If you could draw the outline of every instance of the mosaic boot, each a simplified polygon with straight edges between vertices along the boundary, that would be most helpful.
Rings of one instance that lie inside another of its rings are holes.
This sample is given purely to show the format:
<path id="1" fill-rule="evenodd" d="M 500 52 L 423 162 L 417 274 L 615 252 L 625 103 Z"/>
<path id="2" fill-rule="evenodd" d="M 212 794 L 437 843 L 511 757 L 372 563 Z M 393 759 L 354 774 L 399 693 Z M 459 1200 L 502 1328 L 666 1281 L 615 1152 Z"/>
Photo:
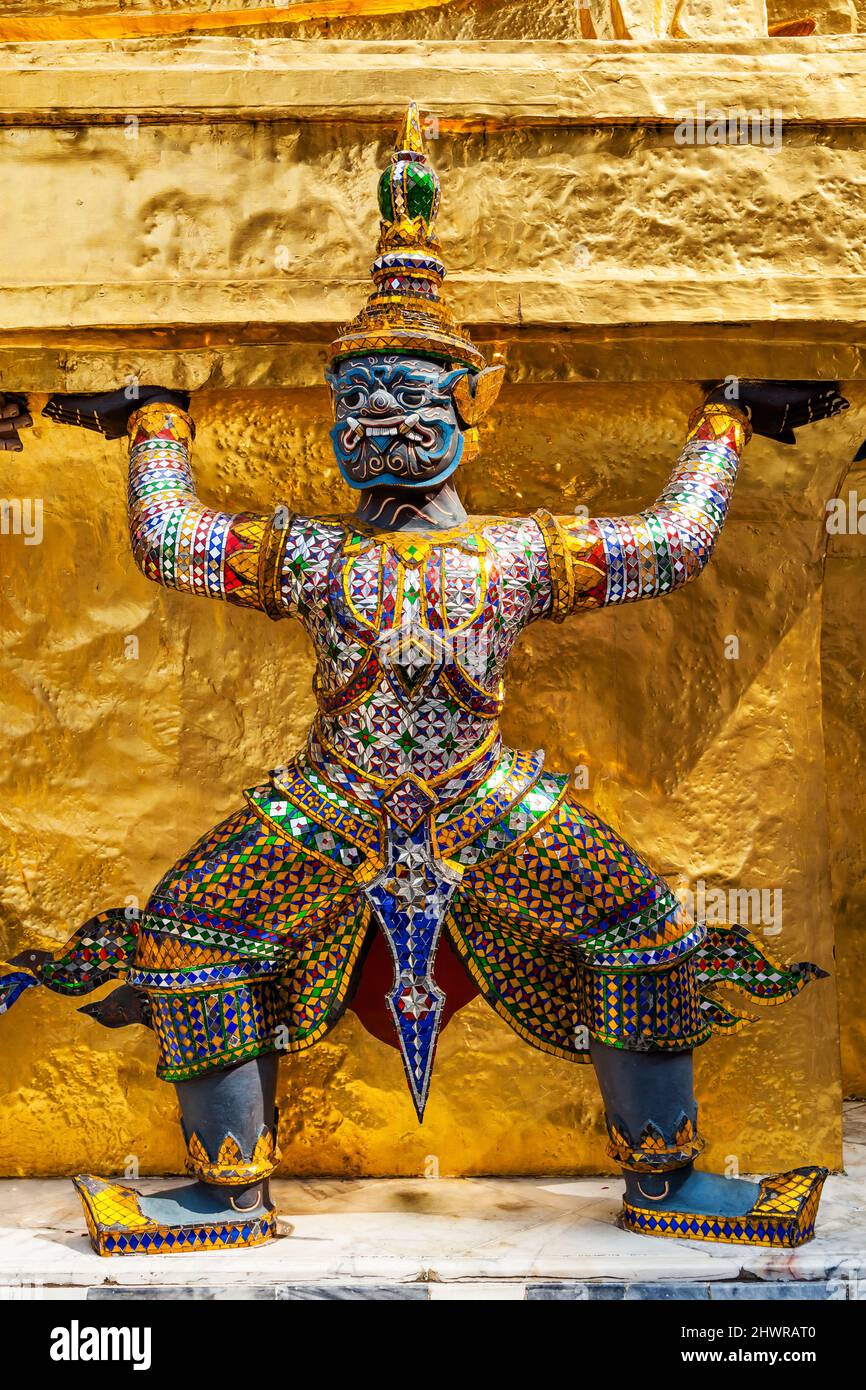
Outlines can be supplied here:
<path id="1" fill-rule="evenodd" d="M 278 1058 L 273 1054 L 176 1084 L 188 1152 L 186 1167 L 195 1180 L 146 1196 L 132 1188 L 90 1176 L 80 1176 L 72 1180 L 81 1198 L 93 1247 L 99 1255 L 179 1253 L 260 1245 L 274 1237 L 275 1212 L 269 1201 L 267 1180 L 277 1165 L 275 1095 Z"/>
<path id="2" fill-rule="evenodd" d="M 693 1086 L 693 1053 L 630 1052 L 592 1042 L 591 1053 L 605 1106 L 610 1143 L 608 1151 L 621 1168 L 626 1182 L 620 1226 L 641 1234 L 773 1247 L 797 1247 L 812 1238 L 821 1192 L 827 1173 L 825 1168 L 805 1167 L 767 1178 L 757 1183 L 696 1170 L 693 1163 L 704 1147 L 697 1129 L 697 1109 Z"/>

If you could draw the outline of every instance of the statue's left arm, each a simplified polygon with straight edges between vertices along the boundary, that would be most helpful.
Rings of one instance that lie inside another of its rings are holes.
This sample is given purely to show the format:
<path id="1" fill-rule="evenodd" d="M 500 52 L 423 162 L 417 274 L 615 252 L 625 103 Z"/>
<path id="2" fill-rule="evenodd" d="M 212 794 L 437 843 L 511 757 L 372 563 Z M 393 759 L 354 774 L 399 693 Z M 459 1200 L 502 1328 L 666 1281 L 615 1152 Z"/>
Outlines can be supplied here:
<path id="1" fill-rule="evenodd" d="M 691 418 L 685 443 L 664 489 L 650 508 L 631 516 L 587 518 L 554 517 L 544 512 L 536 514 L 548 550 L 552 587 L 551 617 L 561 618 L 571 612 L 666 594 L 695 578 L 706 565 L 725 520 L 741 456 L 752 431 L 745 414 L 735 407 L 708 403 Z"/>
<path id="2" fill-rule="evenodd" d="M 586 519 L 537 513 L 535 519 L 543 534 L 548 557 L 551 593 L 547 616 L 560 620 L 572 612 L 664 595 L 698 577 L 708 562 L 725 521 L 743 451 L 753 431 L 786 443 L 794 443 L 793 429 L 837 413 L 848 406 L 835 383 L 743 383 L 737 403 L 726 401 L 720 388 L 691 417 L 685 443 L 666 485 L 651 507 L 635 515 Z"/>

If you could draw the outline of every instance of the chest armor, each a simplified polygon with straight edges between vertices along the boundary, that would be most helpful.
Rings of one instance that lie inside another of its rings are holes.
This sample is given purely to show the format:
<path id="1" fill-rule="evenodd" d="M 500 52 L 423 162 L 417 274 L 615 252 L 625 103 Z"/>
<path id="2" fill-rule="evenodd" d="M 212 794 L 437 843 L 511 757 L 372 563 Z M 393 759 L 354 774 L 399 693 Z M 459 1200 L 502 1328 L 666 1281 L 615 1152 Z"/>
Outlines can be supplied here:
<path id="1" fill-rule="evenodd" d="M 480 529 L 467 529 L 447 536 L 391 533 L 375 537 L 350 528 L 329 555 L 317 607 L 307 620 L 319 654 L 314 690 L 323 716 L 349 719 L 365 705 L 384 712 L 390 728 L 400 724 L 388 711 L 420 712 L 425 704 L 444 706 L 473 721 L 489 721 L 489 731 L 469 757 L 446 767 L 428 781 L 409 771 L 386 781 L 341 760 L 328 746 L 318 720 L 304 752 L 274 776 L 273 785 L 250 796 L 260 813 L 319 857 L 335 860 L 352 872 L 389 947 L 395 978 L 386 998 L 395 1026 L 412 1097 L 420 1117 L 424 1111 L 444 1000 L 433 971 L 444 919 L 465 869 L 517 841 L 559 802 L 565 786 L 542 775 L 543 754 L 503 750 L 498 730 L 504 664 L 521 619 L 508 620 L 514 590 L 503 579 L 501 555 Z"/>
<path id="2" fill-rule="evenodd" d="M 320 650 L 315 689 L 320 708 L 329 715 L 353 708 L 384 681 L 400 704 L 411 706 L 437 685 L 457 703 L 475 715 L 495 720 L 502 707 L 501 671 L 495 641 L 502 586 L 495 552 L 482 536 L 472 534 L 438 544 L 416 534 L 375 539 L 350 532 L 331 558 L 327 581 L 328 624 L 327 651 Z"/>

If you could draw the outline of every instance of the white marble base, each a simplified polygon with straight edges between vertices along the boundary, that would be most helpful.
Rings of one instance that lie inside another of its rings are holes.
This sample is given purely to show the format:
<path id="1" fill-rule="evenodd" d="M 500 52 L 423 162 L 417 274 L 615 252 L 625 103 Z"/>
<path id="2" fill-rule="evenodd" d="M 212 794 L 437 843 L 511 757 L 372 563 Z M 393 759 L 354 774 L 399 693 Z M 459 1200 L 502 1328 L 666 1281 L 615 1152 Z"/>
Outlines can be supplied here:
<path id="1" fill-rule="evenodd" d="M 610 1179 L 525 1179 L 276 1181 L 272 1195 L 290 1234 L 264 1248 L 220 1253 L 100 1259 L 90 1249 L 78 1200 L 68 1180 L 0 1180 L 0 1298 L 109 1297 L 112 1290 L 151 1289 L 151 1295 L 226 1298 L 420 1297 L 433 1299 L 496 1298 L 786 1297 L 797 1291 L 797 1297 L 866 1298 L 866 1102 L 847 1107 L 846 1172 L 827 1180 L 815 1240 L 798 1251 L 775 1251 L 637 1236 L 616 1227 L 621 1185 Z M 133 1185 L 153 1191 L 161 1182 L 149 1178 Z M 748 1291 L 751 1280 L 768 1281 Z"/>

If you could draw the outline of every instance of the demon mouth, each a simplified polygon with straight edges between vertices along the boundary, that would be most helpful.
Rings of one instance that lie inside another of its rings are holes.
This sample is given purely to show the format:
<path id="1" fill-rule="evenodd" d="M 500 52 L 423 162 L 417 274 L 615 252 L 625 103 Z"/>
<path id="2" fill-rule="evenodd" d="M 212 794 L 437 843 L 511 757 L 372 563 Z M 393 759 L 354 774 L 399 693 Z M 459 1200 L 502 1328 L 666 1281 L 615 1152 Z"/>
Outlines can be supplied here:
<path id="1" fill-rule="evenodd" d="M 400 438 L 426 449 L 432 448 L 436 441 L 436 432 L 420 423 L 420 415 L 416 413 L 408 416 L 398 415 L 371 417 L 348 416 L 341 440 L 342 446 L 347 452 L 354 450 L 367 438 L 374 443 L 378 439 Z"/>

